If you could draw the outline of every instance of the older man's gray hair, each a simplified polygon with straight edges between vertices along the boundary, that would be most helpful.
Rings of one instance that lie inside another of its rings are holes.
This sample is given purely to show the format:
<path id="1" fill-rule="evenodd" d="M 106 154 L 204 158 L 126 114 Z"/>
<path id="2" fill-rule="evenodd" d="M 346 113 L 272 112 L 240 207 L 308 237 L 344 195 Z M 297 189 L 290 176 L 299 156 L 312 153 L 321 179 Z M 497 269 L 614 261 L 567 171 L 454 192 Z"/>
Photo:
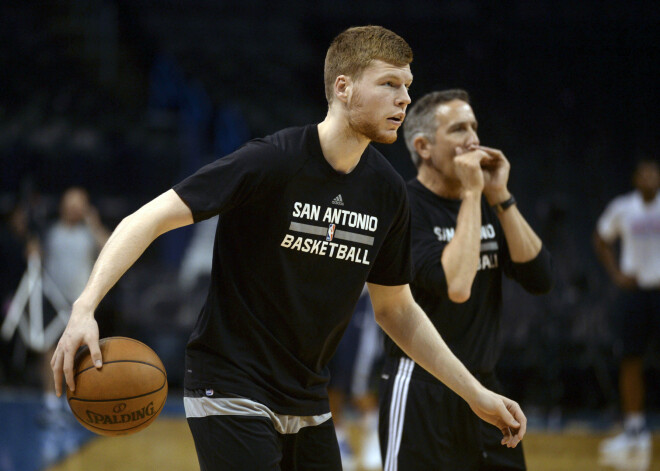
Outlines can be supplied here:
<path id="1" fill-rule="evenodd" d="M 455 100 L 460 100 L 470 104 L 469 94 L 465 91 L 461 89 L 448 89 L 450 90 L 437 91 L 426 94 L 411 107 L 406 116 L 404 123 L 404 136 L 406 145 L 410 153 L 412 161 L 416 167 L 420 166 L 421 160 L 413 144 L 415 139 L 419 136 L 424 136 L 432 143 L 434 143 L 434 137 L 438 124 L 436 114 L 439 105 Z"/>

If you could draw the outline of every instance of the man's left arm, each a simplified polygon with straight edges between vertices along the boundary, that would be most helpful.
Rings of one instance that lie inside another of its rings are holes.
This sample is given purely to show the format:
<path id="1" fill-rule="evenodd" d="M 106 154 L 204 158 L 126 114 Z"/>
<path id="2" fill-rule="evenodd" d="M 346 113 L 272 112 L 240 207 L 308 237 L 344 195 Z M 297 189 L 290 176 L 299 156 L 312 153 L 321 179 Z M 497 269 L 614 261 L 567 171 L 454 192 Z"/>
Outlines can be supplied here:
<path id="1" fill-rule="evenodd" d="M 519 405 L 514 401 L 493 392 L 482 386 L 451 351 L 426 315 L 414 300 L 408 285 L 394 286 L 387 286 L 369 283 L 368 286 L 376 320 L 381 327 L 408 356 L 464 399 L 480 418 L 500 429 L 504 436 L 501 443 L 514 448 L 524 436 L 526 429 L 526 419 Z"/>
<path id="2" fill-rule="evenodd" d="M 520 212 L 515 201 L 507 187 L 510 169 L 510 164 L 502 152 L 496 149 L 480 146 L 479 148 L 487 152 L 490 159 L 482 163 L 486 180 L 484 191 L 487 201 L 496 212 L 504 233 L 513 267 L 514 277 L 527 291 L 537 294 L 547 293 L 553 286 L 551 258 L 548 251 L 543 245 L 541 240 L 528 223 Z"/>
<path id="3" fill-rule="evenodd" d="M 530 262 L 538 256 L 542 248 L 542 244 L 541 240 L 529 225 L 520 212 L 515 204 L 502 212 L 498 212 L 498 218 L 502 227 L 508 246 L 511 259 L 514 263 L 520 264 Z"/>

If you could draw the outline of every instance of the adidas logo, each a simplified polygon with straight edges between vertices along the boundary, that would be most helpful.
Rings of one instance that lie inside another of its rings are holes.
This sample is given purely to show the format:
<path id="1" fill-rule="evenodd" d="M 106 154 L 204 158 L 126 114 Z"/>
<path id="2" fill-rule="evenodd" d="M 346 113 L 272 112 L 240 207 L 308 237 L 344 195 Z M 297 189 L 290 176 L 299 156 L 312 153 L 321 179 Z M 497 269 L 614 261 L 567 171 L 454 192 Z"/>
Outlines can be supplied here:
<path id="1" fill-rule="evenodd" d="M 344 206 L 343 200 L 341 194 L 339 194 L 332 200 L 332 204 L 338 205 L 340 206 Z"/>

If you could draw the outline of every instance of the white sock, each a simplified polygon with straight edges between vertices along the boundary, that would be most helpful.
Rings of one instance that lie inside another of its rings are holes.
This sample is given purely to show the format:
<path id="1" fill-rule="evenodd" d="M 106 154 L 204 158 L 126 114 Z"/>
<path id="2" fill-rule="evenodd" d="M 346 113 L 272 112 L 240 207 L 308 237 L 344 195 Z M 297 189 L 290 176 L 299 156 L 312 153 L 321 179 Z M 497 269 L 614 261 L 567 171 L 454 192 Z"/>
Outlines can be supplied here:
<path id="1" fill-rule="evenodd" d="M 645 422 L 645 417 L 643 413 L 635 412 L 637 413 L 629 413 L 625 415 L 624 420 L 624 430 L 628 432 L 638 433 L 644 429 L 646 425 Z"/>

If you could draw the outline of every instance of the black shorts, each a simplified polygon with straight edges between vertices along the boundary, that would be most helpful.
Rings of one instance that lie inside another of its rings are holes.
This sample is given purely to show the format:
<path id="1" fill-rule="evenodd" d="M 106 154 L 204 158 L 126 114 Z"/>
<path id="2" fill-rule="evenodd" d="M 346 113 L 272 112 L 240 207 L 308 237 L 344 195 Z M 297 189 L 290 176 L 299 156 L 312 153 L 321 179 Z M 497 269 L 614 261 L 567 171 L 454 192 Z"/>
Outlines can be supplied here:
<path id="1" fill-rule="evenodd" d="M 332 417 L 316 425 L 303 426 L 294 433 L 280 433 L 270 418 L 256 415 L 216 415 L 209 406 L 202 416 L 188 416 L 187 420 L 193 437 L 201 471 L 253 471 L 257 470 L 272 471 L 301 471 L 306 470 L 333 471 L 342 470 L 341 459 Z M 187 397 L 201 397 L 200 391 L 185 390 Z M 219 395 L 211 392 L 214 399 Z"/>
<path id="2" fill-rule="evenodd" d="M 521 443 L 514 449 L 501 445 L 502 434 L 500 430 L 477 417 L 464 400 L 450 390 L 445 385 L 429 376 L 414 373 L 414 369 L 421 369 L 409 359 L 387 359 L 381 381 L 379 433 L 384 471 L 397 471 L 432 470 L 436 471 L 509 470 L 525 470 L 526 466 Z M 492 390 L 498 390 L 497 381 L 493 375 L 482 376 L 476 375 L 483 385 Z"/>
<path id="3" fill-rule="evenodd" d="M 652 340 L 660 337 L 660 289 L 644 290 L 621 291 L 616 302 L 616 331 L 620 337 L 624 356 L 641 356 L 645 354 Z"/>

